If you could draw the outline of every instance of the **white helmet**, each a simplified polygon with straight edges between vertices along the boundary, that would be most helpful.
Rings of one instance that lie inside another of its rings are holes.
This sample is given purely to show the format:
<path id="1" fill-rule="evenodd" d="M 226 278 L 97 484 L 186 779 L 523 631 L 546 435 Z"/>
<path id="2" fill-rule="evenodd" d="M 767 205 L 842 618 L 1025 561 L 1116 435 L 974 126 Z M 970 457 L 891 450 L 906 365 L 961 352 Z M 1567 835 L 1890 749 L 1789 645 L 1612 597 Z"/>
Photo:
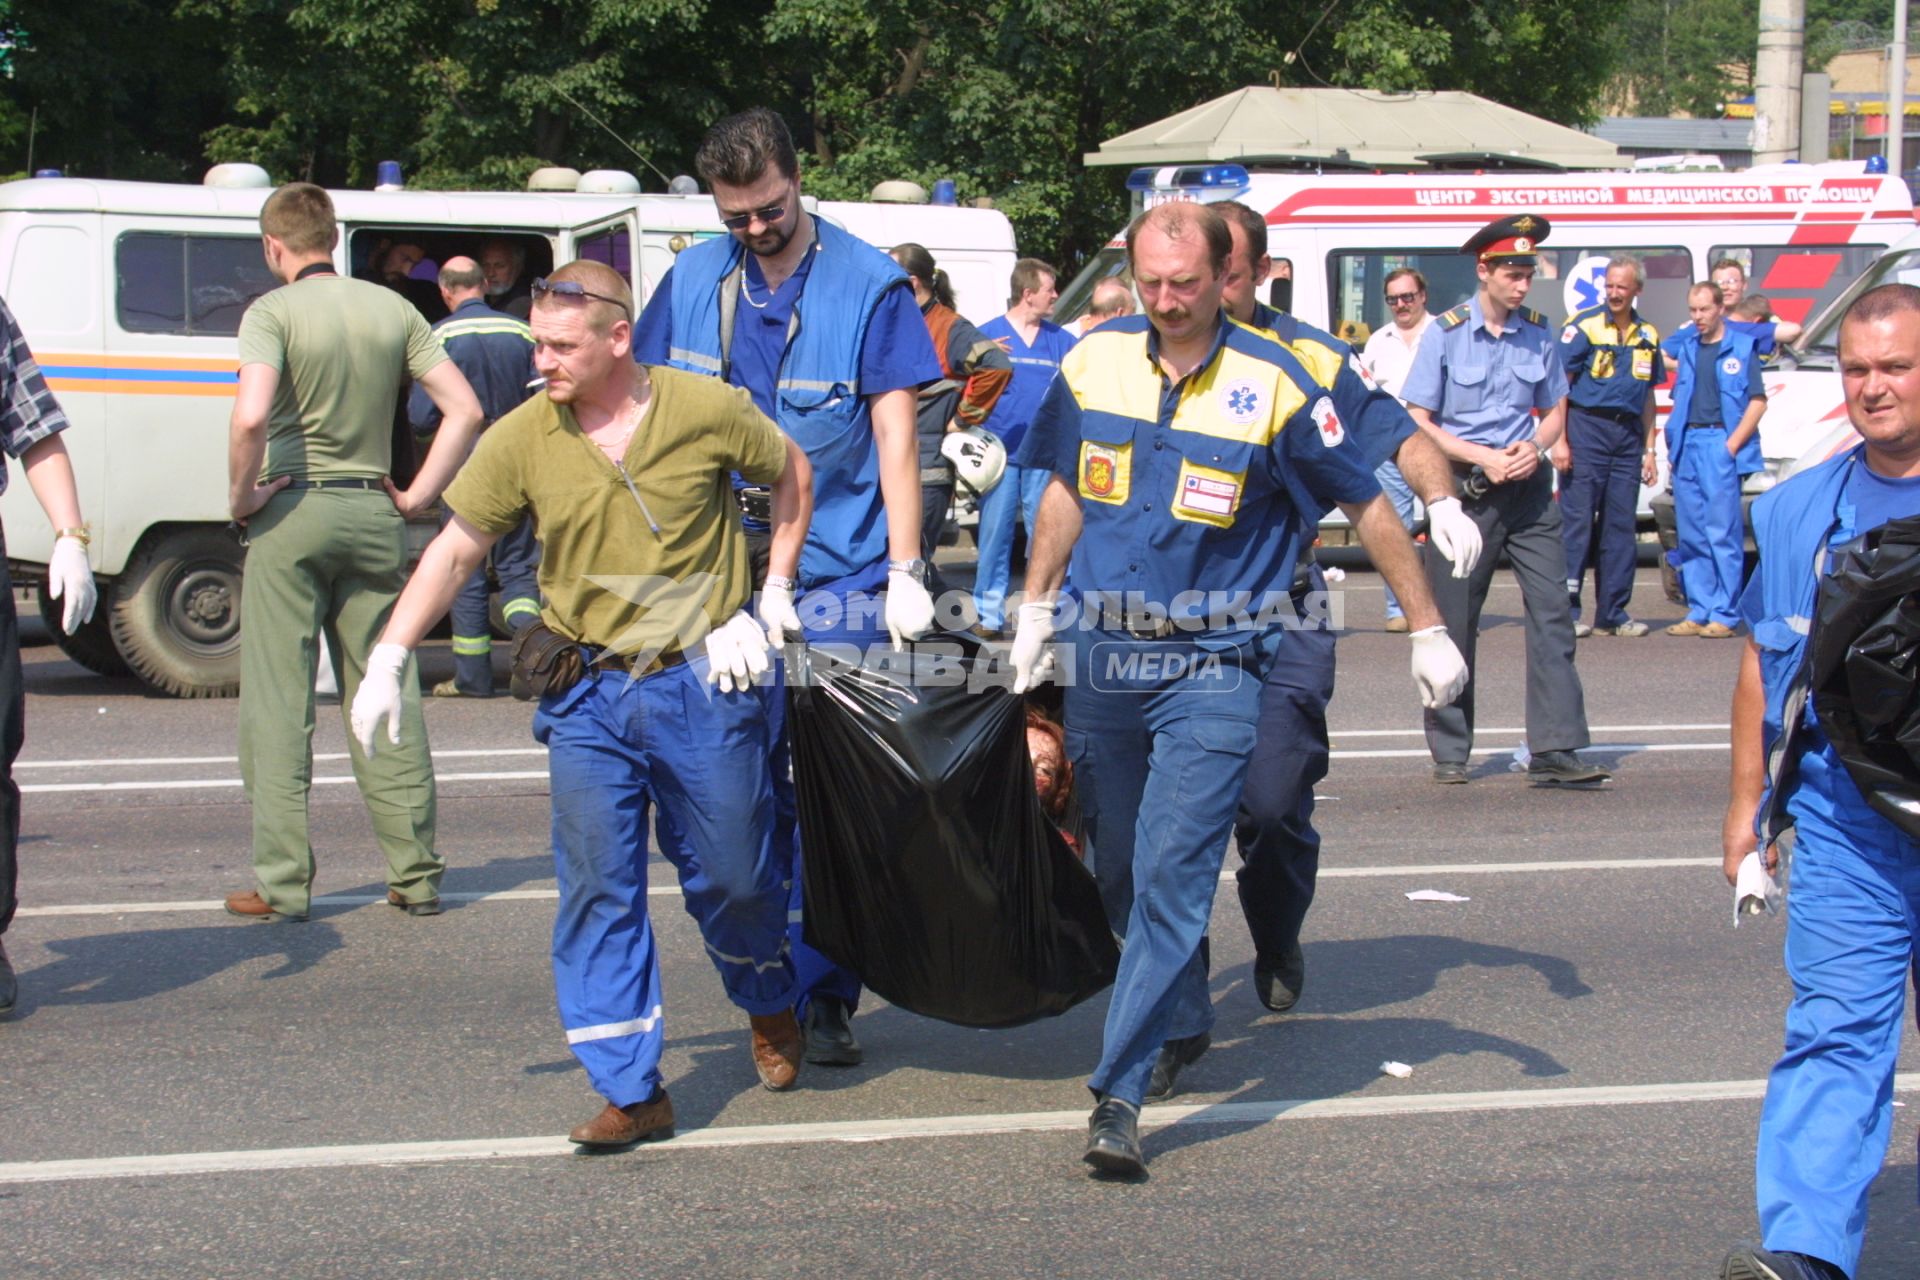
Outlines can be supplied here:
<path id="1" fill-rule="evenodd" d="M 958 481 L 977 495 L 985 495 L 1001 481 L 1007 466 L 1007 454 L 1003 441 L 984 428 L 971 426 L 948 433 L 942 442 L 940 452 L 954 467 Z"/>

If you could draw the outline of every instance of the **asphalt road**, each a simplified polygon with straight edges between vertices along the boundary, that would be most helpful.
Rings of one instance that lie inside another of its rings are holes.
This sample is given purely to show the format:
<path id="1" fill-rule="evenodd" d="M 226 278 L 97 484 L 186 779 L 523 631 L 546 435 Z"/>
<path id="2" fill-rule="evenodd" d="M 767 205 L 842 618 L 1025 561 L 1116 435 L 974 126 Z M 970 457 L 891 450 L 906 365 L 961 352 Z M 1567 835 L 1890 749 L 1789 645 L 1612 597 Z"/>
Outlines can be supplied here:
<path id="1" fill-rule="evenodd" d="M 1533 790 L 1507 767 L 1522 730 L 1519 595 L 1501 574 L 1482 638 L 1481 740 L 1472 786 L 1429 784 L 1402 637 L 1383 634 L 1377 580 L 1349 577 L 1332 774 L 1320 789 L 1326 872 L 1306 933 L 1307 993 L 1293 1014 L 1268 1015 L 1249 992 L 1250 947 L 1230 885 L 1215 907 L 1216 1042 L 1170 1104 L 1148 1109 L 1150 1178 L 1136 1185 L 1091 1180 L 1079 1160 L 1105 997 L 1048 1022 L 1002 1033 L 958 1029 L 869 1002 L 856 1021 L 866 1066 L 808 1070 L 794 1094 L 756 1088 L 742 1018 L 727 1003 L 662 864 L 652 868 L 668 1005 L 666 1073 L 681 1127 L 675 1140 L 610 1157 L 576 1155 L 563 1133 L 599 1106 L 557 1027 L 546 949 L 553 905 L 543 764 L 521 703 L 431 703 L 450 911 L 416 920 L 380 905 L 382 865 L 352 785 L 316 785 L 312 808 L 322 898 L 309 925 L 243 925 L 219 911 L 220 896 L 251 884 L 233 702 L 169 702 L 72 666 L 28 624 L 23 909 L 7 940 L 24 984 L 20 1008 L 0 1025 L 0 1277 L 295 1277 L 860 1276 L 1709 1277 L 1727 1246 L 1753 1237 L 1752 1136 L 1787 994 L 1777 920 L 1733 927 L 1716 850 L 1735 644 L 1665 638 L 1585 641 L 1579 654 L 1597 755 L 1618 768 L 1612 787 L 1592 794 Z M 1860 1276 L 1884 1280 L 1916 1274 L 1916 1077 L 1904 1077 Z M 346 775 L 338 709 L 322 708 L 317 775 Z M 1644 569 L 1636 612 L 1654 623 L 1676 620 Z M 1411 903 L 1418 888 L 1465 894 L 1466 903 Z"/>

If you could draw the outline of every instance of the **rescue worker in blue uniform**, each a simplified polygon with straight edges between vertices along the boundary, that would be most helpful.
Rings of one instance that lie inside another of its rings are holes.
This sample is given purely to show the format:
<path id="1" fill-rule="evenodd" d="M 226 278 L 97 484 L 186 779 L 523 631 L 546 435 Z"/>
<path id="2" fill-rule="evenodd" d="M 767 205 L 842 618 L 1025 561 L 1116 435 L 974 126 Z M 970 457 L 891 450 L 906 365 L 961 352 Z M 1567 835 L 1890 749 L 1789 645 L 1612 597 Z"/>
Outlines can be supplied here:
<path id="1" fill-rule="evenodd" d="M 1261 691 L 1256 741 L 1233 830 L 1241 861 L 1236 877 L 1239 898 L 1255 948 L 1253 992 L 1266 1008 L 1281 1013 L 1293 1008 L 1303 990 L 1305 963 L 1299 936 L 1315 892 L 1320 838 L 1313 825 L 1314 785 L 1326 776 L 1330 757 L 1326 712 L 1334 690 L 1336 629 L 1327 607 L 1326 578 L 1314 560 L 1312 546 L 1321 512 L 1301 521 L 1301 557 L 1290 592 L 1300 624 L 1283 635 Z M 1447 461 L 1388 393 L 1370 382 L 1348 343 L 1258 301 L 1257 291 L 1271 273 L 1266 222 L 1257 211 L 1237 201 L 1211 205 L 1227 220 L 1233 248 L 1222 300 L 1227 316 L 1278 338 L 1324 392 L 1330 393 L 1347 429 L 1374 463 L 1393 459 L 1427 504 L 1433 543 L 1461 575 L 1470 570 L 1479 550 L 1480 532 L 1462 510 Z M 1210 940 L 1203 938 L 1196 963 L 1183 976 L 1169 1032 L 1149 1079 L 1148 1101 L 1172 1095 L 1179 1074 L 1210 1048 L 1214 1013 L 1208 990 Z M 1131 902 L 1130 879 L 1127 893 L 1108 899 L 1116 930 L 1123 930 Z"/>
<path id="2" fill-rule="evenodd" d="M 1535 246 L 1551 230 L 1545 217 L 1523 213 L 1497 220 L 1473 236 L 1461 250 L 1476 255 L 1479 287 L 1473 298 L 1441 315 L 1422 342 L 1401 392 L 1409 414 L 1449 458 L 1463 482 L 1464 508 L 1483 533 L 1483 553 L 1466 579 L 1451 578 L 1437 557 L 1426 562 L 1434 599 L 1473 671 L 1466 690 L 1455 703 L 1426 711 L 1426 733 L 1436 783 L 1467 783 L 1479 670 L 1474 657 L 1481 610 L 1503 550 L 1523 593 L 1526 636 L 1526 738 L 1531 754 L 1527 777 L 1537 785 L 1580 785 L 1604 782 L 1610 773 L 1574 754 L 1589 743 L 1582 689 L 1574 665 L 1573 624 L 1566 593 L 1566 558 L 1550 473 L 1544 465 L 1564 426 L 1567 381 L 1554 334 L 1524 302 L 1536 268 Z"/>
<path id="3" fill-rule="evenodd" d="M 1633 306 L 1645 282 L 1643 263 L 1630 255 L 1610 259 L 1604 275 L 1605 303 L 1573 315 L 1561 333 L 1562 357 L 1571 381 L 1560 494 L 1569 596 L 1577 639 L 1593 634 L 1634 638 L 1646 636 L 1649 627 L 1628 616 L 1637 547 L 1636 526 L 1639 487 L 1656 479 L 1654 444 L 1656 405 L 1653 389 L 1665 380 L 1657 330 Z M 1590 624 L 1580 621 L 1580 591 L 1590 554 L 1594 565 L 1594 621 Z"/>
<path id="4" fill-rule="evenodd" d="M 1291 591 L 1303 541 L 1300 513 L 1340 505 L 1426 635 L 1414 646 L 1413 671 L 1427 705 L 1454 697 L 1465 673 L 1420 578 L 1416 553 L 1336 403 L 1278 341 L 1223 316 L 1220 303 L 1233 242 L 1223 218 L 1204 204 L 1162 204 L 1134 221 L 1126 237 L 1130 266 L 1147 314 L 1101 325 L 1070 352 L 1022 447 L 1021 463 L 1049 470 L 1012 651 L 1016 693 L 1045 677 L 1057 595 L 1069 563 L 1084 603 L 1066 695 L 1066 727 L 1097 877 L 1130 879 L 1133 898 L 1100 1061 L 1088 1083 L 1096 1098 L 1084 1160 L 1104 1175 L 1133 1176 L 1145 1171 L 1137 1120 L 1154 1062 L 1165 1042 L 1182 978 L 1197 959 L 1254 742 L 1262 687 L 1292 610 Z"/>
<path id="5" fill-rule="evenodd" d="M 1757 426 L 1767 407 L 1759 354 L 1752 336 L 1725 324 L 1720 287 L 1700 282 L 1689 291 L 1689 310 L 1694 322 L 1662 344 L 1676 371 L 1666 438 L 1678 544 L 1672 555 L 1688 603 L 1687 618 L 1665 630 L 1670 635 L 1722 639 L 1731 637 L 1740 621 L 1735 606 L 1742 584 L 1744 535 L 1741 489 L 1744 477 L 1763 468 Z"/>
<path id="6" fill-rule="evenodd" d="M 484 415 L 483 430 L 528 399 L 535 375 L 531 332 L 525 321 L 488 307 L 485 297 L 486 274 L 472 258 L 450 257 L 438 271 L 438 288 L 450 313 L 433 326 L 449 358 L 473 386 Z M 494 690 L 487 565 L 483 565 L 461 589 L 451 608 L 455 676 L 433 687 L 434 696 L 492 697 Z M 515 634 L 539 619 L 540 601 L 537 584 L 538 546 L 530 520 L 495 541 L 488 558 L 499 584 L 503 619 Z M 441 414 L 423 388 L 413 387 L 407 408 L 411 427 L 417 436 L 428 437 L 439 427 Z M 453 517 L 443 510 L 442 527 Z"/>
<path id="7" fill-rule="evenodd" d="M 727 478 L 739 470 L 775 489 L 775 568 L 793 573 L 804 539 L 810 477 L 803 454 L 737 390 L 682 372 L 631 361 L 631 295 L 625 277 L 603 262 L 576 261 L 533 283 L 530 319 L 546 389 L 490 428 L 445 493 L 456 516 L 430 545 L 393 610 L 353 700 L 350 725 L 369 756 L 384 720 L 389 742 L 400 742 L 401 681 L 410 653 L 498 537 L 531 513 L 542 532 L 545 603 L 537 639 L 571 662 L 554 661 L 531 726 L 549 756 L 553 851 L 558 893 L 552 948 L 555 992 L 566 1040 L 606 1105 L 569 1137 L 592 1149 L 671 1137 L 675 1118 L 660 1071 L 665 1032 L 658 946 L 649 918 L 647 860 L 650 833 L 674 868 L 688 909 L 731 1001 L 749 1016 L 751 1058 L 764 1088 L 786 1091 L 797 1083 L 804 1041 L 792 1009 L 797 984 L 787 934 L 786 870 L 773 845 L 774 802 L 764 705 L 751 686 L 768 668 L 768 633 L 745 610 L 752 597 L 748 560 Z M 655 594 L 632 586 L 663 579 L 689 589 Z"/>
<path id="8" fill-rule="evenodd" d="M 763 107 L 723 119 L 703 138 L 695 162 L 730 233 L 684 249 L 648 303 L 636 330 L 635 358 L 721 378 L 748 391 L 758 407 L 807 453 L 814 474 L 814 510 L 797 576 L 766 575 L 761 610 L 775 648 L 804 637 L 795 592 L 803 594 L 806 642 L 870 648 L 891 638 L 896 647 L 930 629 L 934 613 L 921 552 L 921 492 L 916 423 L 917 390 L 943 375 L 906 275 L 886 254 L 803 210 L 797 158 L 785 122 Z M 861 991 L 858 979 L 804 943 L 796 805 L 788 762 L 784 689 L 777 682 L 762 687 L 772 725 L 779 841 L 792 867 L 792 938 L 811 1063 L 855 1065 L 863 1056 L 849 1024 Z M 738 487 L 757 573 L 766 560 L 767 494 L 761 486 Z"/>
<path id="9" fill-rule="evenodd" d="M 1891 520 L 1920 514 L 1920 288 L 1895 283 L 1866 291 L 1851 306 L 1839 330 L 1839 361 L 1849 419 L 1865 443 L 1791 478 L 1756 499 L 1751 512 L 1760 561 L 1740 600 L 1741 619 L 1750 627 L 1733 702 L 1731 794 L 1722 833 L 1724 870 L 1732 882 L 1745 855 L 1759 847 L 1774 866 L 1792 831 L 1784 961 L 1793 986 L 1783 1053 L 1770 1075 L 1757 1139 L 1756 1190 L 1764 1248 L 1734 1250 L 1723 1264 L 1723 1280 L 1827 1280 L 1854 1276 L 1863 1243 L 1870 1187 L 1882 1166 L 1893 1126 L 1890 1105 L 1908 978 L 1920 939 L 1920 843 L 1867 804 L 1812 713 L 1807 664 L 1816 600 L 1829 549 Z"/>

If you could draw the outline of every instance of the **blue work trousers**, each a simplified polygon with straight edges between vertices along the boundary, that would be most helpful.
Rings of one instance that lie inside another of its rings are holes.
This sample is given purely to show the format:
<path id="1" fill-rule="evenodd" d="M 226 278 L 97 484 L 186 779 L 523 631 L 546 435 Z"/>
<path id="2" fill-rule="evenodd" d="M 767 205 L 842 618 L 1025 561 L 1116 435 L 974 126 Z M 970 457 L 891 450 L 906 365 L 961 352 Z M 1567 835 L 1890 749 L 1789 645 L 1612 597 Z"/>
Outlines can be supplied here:
<path id="1" fill-rule="evenodd" d="M 664 1038 L 659 960 L 648 914 L 646 859 L 649 809 L 662 851 L 678 874 L 687 910 L 697 923 L 731 1001 L 750 1014 L 768 1014 L 792 1007 L 797 989 L 787 941 L 788 897 L 772 841 L 774 811 L 769 730 L 761 699 L 750 693 L 721 694 L 707 683 L 705 657 L 636 680 L 619 670 L 599 670 L 563 694 L 543 700 L 533 720 L 534 737 L 549 750 L 553 845 L 559 896 L 551 948 L 559 1013 L 570 1046 L 598 1092 L 618 1106 L 651 1099 L 661 1084 L 660 1059 Z"/>
<path id="2" fill-rule="evenodd" d="M 1197 978 L 1204 998 L 1203 946 L 1225 851 L 1255 743 L 1266 670 L 1281 639 L 1277 630 L 1247 639 L 1244 647 L 1211 653 L 1182 640 L 1139 641 L 1117 632 L 1085 630 L 1074 633 L 1075 681 L 1066 691 L 1066 735 L 1083 803 L 1093 868 L 1111 921 L 1125 917 L 1124 946 L 1106 1017 L 1102 1056 L 1088 1083 L 1093 1092 L 1141 1103 L 1155 1057 L 1170 1033 L 1183 985 Z M 1158 674 L 1139 660 L 1148 655 L 1181 655 L 1189 665 L 1182 671 L 1168 657 L 1155 658 Z"/>
<path id="3" fill-rule="evenodd" d="M 850 1011 L 857 1007 L 861 986 L 859 976 L 805 943 L 802 852 L 791 763 L 791 744 L 788 732 L 784 661 L 776 663 L 773 677 L 759 686 L 773 741 L 774 851 L 785 871 L 789 896 L 788 926 L 797 982 L 796 1012 L 803 1018 L 812 997 L 820 993 L 839 998 Z M 885 559 L 847 576 L 801 592 L 795 604 L 809 645 L 857 646 L 861 652 L 890 643 L 884 617 Z"/>
<path id="4" fill-rule="evenodd" d="M 1767 1249 L 1810 1253 L 1854 1275 L 1862 1246 L 1871 1184 L 1881 1169 L 1890 1140 L 1892 1089 L 1916 936 L 1920 936 L 1920 845 L 1867 805 L 1830 746 L 1805 752 L 1789 806 L 1798 834 L 1789 876 L 1785 961 L 1795 994 L 1786 1019 L 1785 1050 L 1770 1074 L 1760 1125 L 1756 1161 L 1757 1206 Z"/>
<path id="5" fill-rule="evenodd" d="M 1568 591 L 1574 619 L 1580 618 L 1579 596 L 1590 557 L 1594 571 L 1594 626 L 1615 628 L 1627 621 L 1635 567 L 1637 503 L 1641 480 L 1644 425 L 1639 415 L 1569 407 L 1567 433 L 1573 470 L 1561 477 L 1559 495 L 1568 577 Z"/>
<path id="6" fill-rule="evenodd" d="M 1388 498 L 1405 528 L 1411 531 L 1415 523 L 1415 495 L 1395 463 L 1389 461 L 1381 464 L 1375 474 L 1383 492 Z M 1386 618 L 1403 617 L 1401 605 L 1390 586 L 1383 586 Z"/>
<path id="7" fill-rule="evenodd" d="M 1021 467 L 1009 464 L 1000 482 L 980 499 L 976 540 L 978 555 L 974 592 L 976 610 L 981 626 L 998 631 L 1006 628 L 1005 601 L 1012 573 L 1011 559 L 1016 521 L 1023 523 L 1030 541 L 1040 499 L 1052 474 L 1048 469 Z"/>
<path id="8" fill-rule="evenodd" d="M 1741 624 L 1735 605 L 1742 586 L 1744 536 L 1740 479 L 1734 459 L 1727 449 L 1727 430 L 1723 427 L 1687 427 L 1681 455 L 1672 477 L 1678 545 L 1673 557 L 1688 604 L 1687 620 L 1701 624 L 1716 622 L 1731 628 Z"/>
<path id="9" fill-rule="evenodd" d="M 471 696 L 489 696 L 495 691 L 492 661 L 492 631 L 489 604 L 491 589 L 486 563 L 481 565 L 461 588 L 451 607 L 452 644 L 455 661 L 455 683 L 460 692 Z M 540 598 L 537 582 L 539 549 L 530 517 L 496 541 L 488 556 L 498 582 L 504 620 L 515 634 L 540 618 Z M 443 512 L 442 527 L 451 521 L 451 512 Z"/>

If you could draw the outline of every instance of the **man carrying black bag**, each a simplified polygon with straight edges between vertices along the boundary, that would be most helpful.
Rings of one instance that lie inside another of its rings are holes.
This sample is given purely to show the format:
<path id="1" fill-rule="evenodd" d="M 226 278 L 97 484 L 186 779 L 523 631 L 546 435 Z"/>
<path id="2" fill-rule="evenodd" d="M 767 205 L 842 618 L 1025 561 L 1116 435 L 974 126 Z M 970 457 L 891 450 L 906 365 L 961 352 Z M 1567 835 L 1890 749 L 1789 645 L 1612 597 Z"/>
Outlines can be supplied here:
<path id="1" fill-rule="evenodd" d="M 1912 822 L 1898 823 L 1876 810 L 1821 721 L 1844 708 L 1809 696 L 1815 656 L 1852 638 L 1821 635 L 1815 622 L 1834 585 L 1826 576 L 1836 560 L 1860 563 L 1851 543 L 1896 520 L 1920 514 L 1920 287 L 1883 284 L 1854 301 L 1840 327 L 1839 355 L 1848 414 L 1864 443 L 1769 490 L 1752 507 L 1760 563 L 1739 604 L 1752 635 L 1745 647 L 1732 708 L 1732 786 L 1722 836 L 1725 873 L 1734 882 L 1741 862 L 1758 846 L 1771 866 L 1785 873 L 1775 843 L 1793 829 L 1785 957 L 1795 996 L 1786 1018 L 1785 1050 L 1769 1078 L 1758 1138 L 1756 1189 L 1764 1247 L 1735 1249 L 1723 1263 L 1722 1280 L 1826 1280 L 1853 1276 L 1862 1247 L 1869 1189 L 1887 1153 L 1892 1122 L 1889 1105 L 1920 906 L 1920 844 Z"/>
<path id="2" fill-rule="evenodd" d="M 631 299 L 624 277 L 604 264 L 581 260 L 532 283 L 535 363 L 547 390 L 491 426 L 444 497 L 455 516 L 430 546 L 396 606 L 351 709 L 354 732 L 371 755 L 382 719 L 399 742 L 400 677 L 410 653 L 498 539 L 530 514 L 542 537 L 542 618 L 515 643 L 515 693 L 540 696 L 533 734 L 549 749 L 553 843 L 559 894 L 552 952 L 558 1001 L 568 1043 L 607 1105 L 569 1136 L 593 1149 L 671 1136 L 674 1119 L 659 1067 L 663 1041 L 660 968 L 646 908 L 648 808 L 660 806 L 656 829 L 731 1000 L 750 1016 L 752 1061 L 765 1088 L 784 1091 L 796 1082 L 801 1055 L 782 863 L 774 856 L 770 728 L 752 682 L 768 670 L 768 634 L 743 610 L 751 592 L 746 544 L 730 494 L 732 471 L 772 487 L 772 572 L 792 575 L 807 531 L 811 474 L 804 455 L 741 392 L 700 376 L 633 363 Z"/>

